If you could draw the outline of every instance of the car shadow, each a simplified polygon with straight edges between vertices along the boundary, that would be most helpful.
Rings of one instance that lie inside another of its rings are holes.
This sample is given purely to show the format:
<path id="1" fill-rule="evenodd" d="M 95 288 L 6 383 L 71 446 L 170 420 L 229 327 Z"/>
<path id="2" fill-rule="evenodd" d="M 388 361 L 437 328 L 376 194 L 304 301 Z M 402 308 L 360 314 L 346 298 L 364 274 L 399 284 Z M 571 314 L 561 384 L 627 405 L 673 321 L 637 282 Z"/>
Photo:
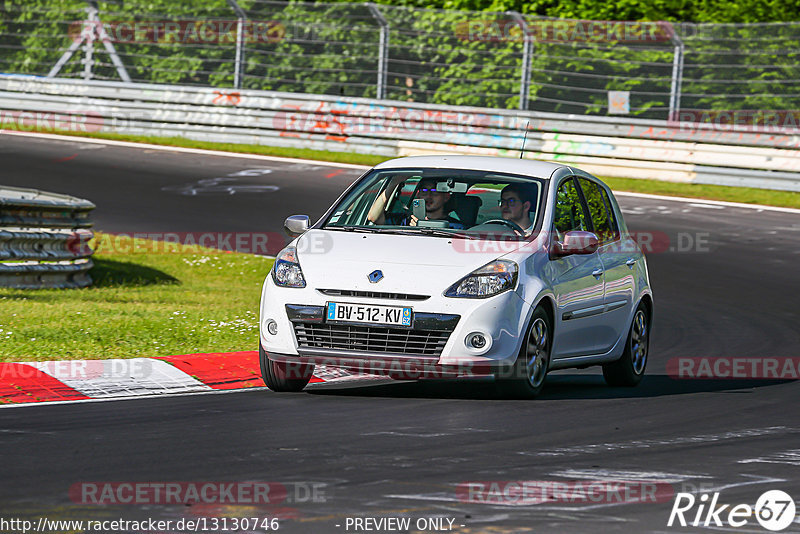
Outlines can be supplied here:
<path id="1" fill-rule="evenodd" d="M 571 374 L 550 375 L 538 400 L 644 398 L 714 392 L 745 393 L 753 388 L 767 387 L 794 381 L 785 380 L 726 379 L 722 380 L 698 379 L 687 380 L 673 379 L 666 375 L 647 375 L 637 387 L 608 387 L 602 376 Z M 339 386 L 334 384 L 319 386 L 306 390 L 309 394 L 335 396 L 413 398 L 464 399 L 483 400 L 506 400 L 518 398 L 502 388 L 500 384 L 490 380 L 455 380 L 430 379 L 411 382 L 402 381 L 387 383 L 358 385 L 353 383 Z"/>

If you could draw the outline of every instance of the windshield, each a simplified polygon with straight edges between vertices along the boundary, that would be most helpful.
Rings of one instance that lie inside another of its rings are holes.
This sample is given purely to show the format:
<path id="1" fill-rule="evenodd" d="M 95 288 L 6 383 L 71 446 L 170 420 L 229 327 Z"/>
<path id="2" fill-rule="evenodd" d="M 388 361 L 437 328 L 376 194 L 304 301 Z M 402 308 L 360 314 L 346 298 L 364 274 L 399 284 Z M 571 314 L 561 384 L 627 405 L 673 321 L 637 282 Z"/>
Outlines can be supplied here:
<path id="1" fill-rule="evenodd" d="M 544 180 L 495 172 L 457 169 L 419 168 L 375 170 L 364 177 L 334 209 L 324 224 L 324 228 L 335 229 L 399 233 L 424 233 L 430 235 L 476 237 L 494 233 L 528 238 L 533 232 L 540 215 Z"/>

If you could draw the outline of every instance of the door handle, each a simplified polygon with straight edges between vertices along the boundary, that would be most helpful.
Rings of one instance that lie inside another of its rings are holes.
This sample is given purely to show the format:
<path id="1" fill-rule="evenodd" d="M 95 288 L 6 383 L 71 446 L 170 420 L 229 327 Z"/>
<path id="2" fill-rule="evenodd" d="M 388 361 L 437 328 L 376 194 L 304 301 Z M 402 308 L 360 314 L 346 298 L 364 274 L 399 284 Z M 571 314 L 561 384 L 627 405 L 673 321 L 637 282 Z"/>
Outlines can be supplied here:
<path id="1" fill-rule="evenodd" d="M 626 261 L 626 265 L 631 268 L 634 266 L 637 260 L 632 258 Z"/>
<path id="2" fill-rule="evenodd" d="M 595 269 L 592 273 L 592 277 L 593 275 L 596 279 L 597 278 L 601 277 L 604 273 L 605 272 L 601 269 Z"/>

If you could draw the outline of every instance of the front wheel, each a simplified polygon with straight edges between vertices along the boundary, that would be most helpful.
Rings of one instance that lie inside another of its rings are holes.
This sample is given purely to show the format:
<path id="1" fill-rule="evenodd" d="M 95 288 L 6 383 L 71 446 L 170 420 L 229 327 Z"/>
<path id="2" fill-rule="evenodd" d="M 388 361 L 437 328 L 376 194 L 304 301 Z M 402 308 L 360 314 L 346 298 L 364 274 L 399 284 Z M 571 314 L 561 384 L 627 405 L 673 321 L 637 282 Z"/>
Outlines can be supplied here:
<path id="1" fill-rule="evenodd" d="M 301 391 L 308 383 L 313 375 L 314 365 L 295 363 L 278 362 L 271 360 L 266 352 L 259 344 L 259 355 L 262 377 L 267 387 L 273 391 L 278 392 L 294 392 Z"/>
<path id="2" fill-rule="evenodd" d="M 603 374 L 608 386 L 625 386 L 629 387 L 636 386 L 643 378 L 647 362 L 649 347 L 650 321 L 650 315 L 644 303 L 640 303 L 636 310 L 629 332 L 623 355 L 619 360 L 603 365 Z"/>
<path id="3" fill-rule="evenodd" d="M 504 377 L 503 381 L 514 394 L 522 397 L 531 398 L 538 396 L 543 389 L 550 362 L 550 353 L 552 346 L 552 327 L 548 316 L 544 309 L 540 307 L 535 310 L 532 316 L 530 325 L 516 362 L 513 367 L 511 378 Z"/>

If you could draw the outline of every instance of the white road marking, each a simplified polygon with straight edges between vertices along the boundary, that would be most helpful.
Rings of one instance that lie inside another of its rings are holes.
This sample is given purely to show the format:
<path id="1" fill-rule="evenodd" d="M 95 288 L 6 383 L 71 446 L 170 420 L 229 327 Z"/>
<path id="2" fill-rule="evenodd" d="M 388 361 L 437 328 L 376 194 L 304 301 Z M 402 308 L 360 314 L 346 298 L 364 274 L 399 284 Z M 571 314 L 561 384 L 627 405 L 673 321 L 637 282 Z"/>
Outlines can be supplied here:
<path id="1" fill-rule="evenodd" d="M 704 478 L 713 478 L 707 475 L 684 474 L 661 472 L 616 470 L 600 469 L 567 469 L 550 473 L 550 476 L 572 479 L 599 481 L 634 481 L 657 482 L 671 484 L 691 479 Z"/>
<path id="2" fill-rule="evenodd" d="M 533 452 L 520 451 L 516 454 L 536 456 L 561 456 L 587 454 L 596 454 L 627 449 L 637 449 L 664 446 L 671 446 L 687 444 L 707 443 L 776 434 L 799 433 L 800 429 L 780 426 L 757 429 L 747 429 L 722 433 L 691 436 L 684 436 L 667 439 L 636 440 L 624 442 L 591 444 L 578 446 L 544 450 Z"/>
<path id="3" fill-rule="evenodd" d="M 43 406 L 89 403 L 112 402 L 118 402 L 134 400 L 179 397 L 218 394 L 232 394 L 245 393 L 253 391 L 264 391 L 272 393 L 267 387 L 251 387 L 249 388 L 220 390 L 212 389 L 182 393 L 170 393 L 169 395 L 159 394 L 153 394 L 141 395 L 134 397 L 113 397 L 72 400 L 63 400 L 36 402 L 29 402 L 9 404 L 0 404 L 0 409 L 21 408 Z"/>
<path id="4" fill-rule="evenodd" d="M 786 450 L 788 451 L 779 452 L 755 458 L 740 460 L 737 462 L 742 464 L 753 463 L 763 463 L 782 464 L 800 466 L 800 449 Z"/>
<path id="5" fill-rule="evenodd" d="M 771 211 L 796 214 L 800 214 L 800 209 L 764 205 L 710 200 L 684 197 L 672 196 L 658 195 L 620 191 L 614 191 L 614 195 L 620 197 L 629 197 L 638 198 L 695 204 L 700 200 L 703 204 L 727 207 L 750 209 L 757 211 Z"/>
<path id="6" fill-rule="evenodd" d="M 292 163 L 302 163 L 307 164 L 312 163 L 324 166 L 365 170 L 369 169 L 369 166 L 313 160 L 240 153 L 159 145 L 119 141 L 73 136 L 66 136 L 54 134 L 47 134 L 32 132 L 21 132 L 5 130 L 0 130 L 0 134 L 24 137 L 32 137 L 52 140 L 76 142 L 159 151 L 227 157 L 233 158 Z"/>
<path id="7" fill-rule="evenodd" d="M 725 206 L 716 205 L 712 204 L 698 203 L 693 203 L 689 204 L 691 207 L 695 207 L 709 209 L 725 209 Z"/>
<path id="8" fill-rule="evenodd" d="M 53 362 L 35 362 L 25 363 L 55 378 L 75 390 L 91 398 L 132 397 L 210 390 L 210 386 L 206 385 L 177 368 L 161 360 L 146 358 L 134 358 L 125 360 L 103 360 L 104 369 L 113 369 L 116 362 L 120 362 L 118 367 L 123 371 L 118 373 L 101 374 L 87 378 L 86 376 L 78 376 L 71 366 L 58 365 Z"/>

